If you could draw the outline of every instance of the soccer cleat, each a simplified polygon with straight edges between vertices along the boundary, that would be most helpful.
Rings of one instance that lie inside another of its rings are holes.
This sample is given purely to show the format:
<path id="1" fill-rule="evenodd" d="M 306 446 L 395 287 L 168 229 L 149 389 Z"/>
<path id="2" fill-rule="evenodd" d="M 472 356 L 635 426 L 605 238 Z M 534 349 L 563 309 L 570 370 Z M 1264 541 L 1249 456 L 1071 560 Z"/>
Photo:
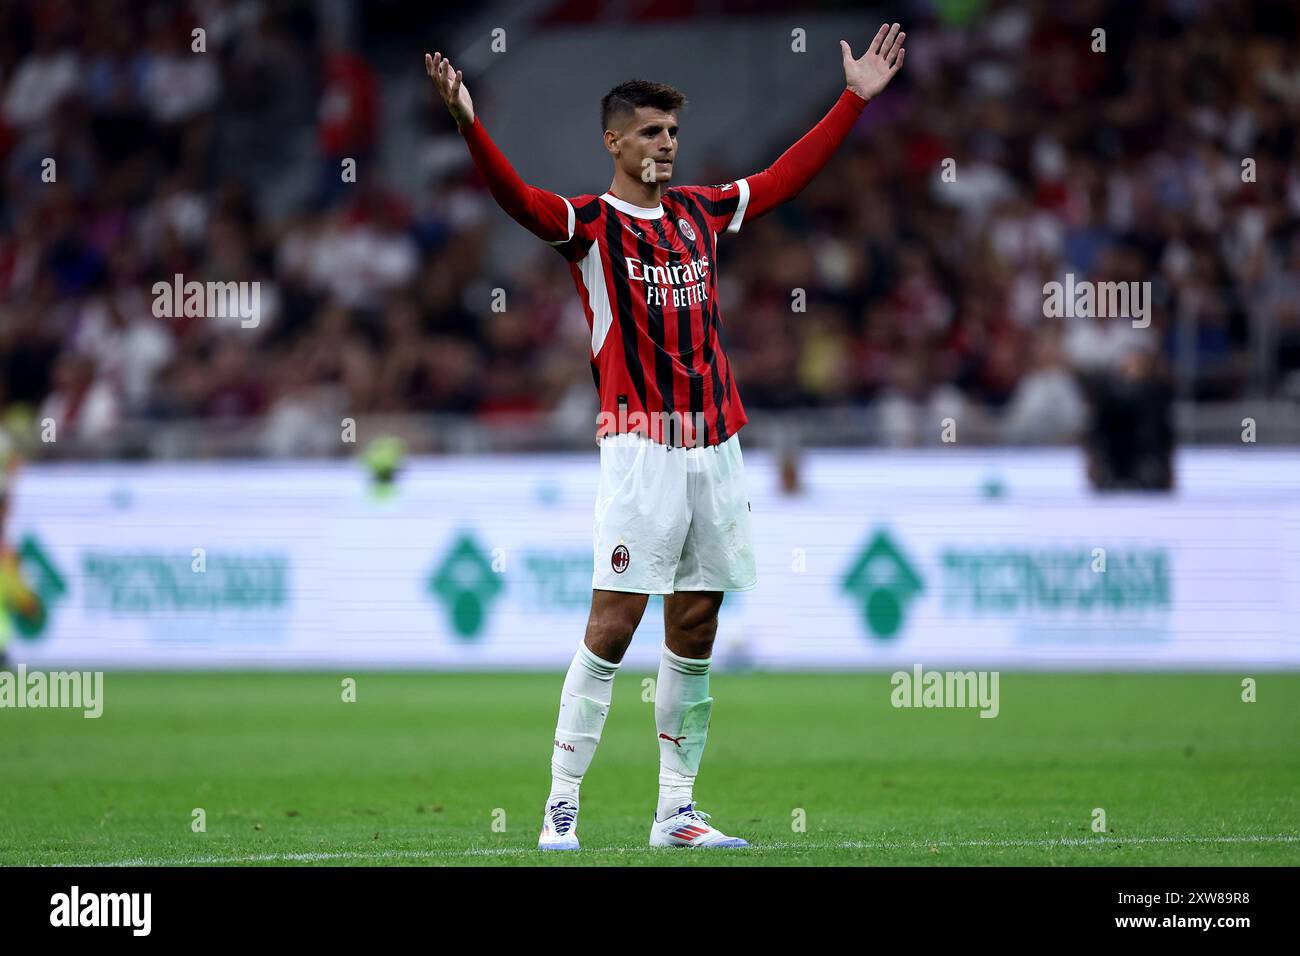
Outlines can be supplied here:
<path id="1" fill-rule="evenodd" d="M 663 821 L 655 820 L 652 826 L 650 837 L 650 847 L 739 848 L 749 847 L 748 842 L 740 838 L 727 836 L 707 823 L 709 814 L 697 811 L 692 803 L 679 808 L 674 814 Z"/>
<path id="2" fill-rule="evenodd" d="M 576 825 L 578 809 L 577 805 L 567 800 L 558 800 L 548 806 L 544 815 L 544 822 L 538 844 L 538 850 L 579 850 L 579 843 L 576 832 Z"/>

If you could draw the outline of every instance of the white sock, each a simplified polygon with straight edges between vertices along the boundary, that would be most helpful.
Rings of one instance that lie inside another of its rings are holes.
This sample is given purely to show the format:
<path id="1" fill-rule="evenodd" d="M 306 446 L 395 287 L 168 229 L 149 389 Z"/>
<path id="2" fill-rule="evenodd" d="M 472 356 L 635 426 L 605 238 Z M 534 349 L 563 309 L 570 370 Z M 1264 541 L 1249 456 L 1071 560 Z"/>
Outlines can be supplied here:
<path id="1" fill-rule="evenodd" d="M 693 800 L 693 786 L 705 745 L 712 699 L 709 695 L 709 670 L 711 659 L 691 659 L 678 656 L 664 645 L 655 693 L 655 713 L 660 753 L 659 798 L 655 819 L 663 820 Z"/>
<path id="2" fill-rule="evenodd" d="M 548 807 L 558 799 L 566 799 L 577 805 L 581 781 L 595 753 L 612 698 L 613 679 L 620 665 L 603 660 L 584 645 L 580 646 L 571 663 L 563 686 L 552 757 L 552 786 L 547 802 Z"/>

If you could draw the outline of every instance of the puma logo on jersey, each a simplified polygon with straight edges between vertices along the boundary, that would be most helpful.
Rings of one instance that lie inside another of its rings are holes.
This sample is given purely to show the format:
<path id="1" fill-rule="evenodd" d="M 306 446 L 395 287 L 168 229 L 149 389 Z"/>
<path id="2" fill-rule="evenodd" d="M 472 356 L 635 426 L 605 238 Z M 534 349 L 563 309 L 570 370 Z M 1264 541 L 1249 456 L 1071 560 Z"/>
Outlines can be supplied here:
<path id="1" fill-rule="evenodd" d="M 685 735 L 678 737 L 673 737 L 663 733 L 658 734 L 659 739 L 667 740 L 675 744 L 680 749 L 682 745 L 681 741 L 685 739 Z"/>

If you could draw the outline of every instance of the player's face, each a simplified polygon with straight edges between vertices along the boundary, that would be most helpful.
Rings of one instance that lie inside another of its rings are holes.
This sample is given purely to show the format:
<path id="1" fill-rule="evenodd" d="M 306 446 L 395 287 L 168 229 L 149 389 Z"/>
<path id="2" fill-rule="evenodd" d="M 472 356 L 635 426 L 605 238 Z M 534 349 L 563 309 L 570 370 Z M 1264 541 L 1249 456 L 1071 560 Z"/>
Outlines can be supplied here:
<path id="1" fill-rule="evenodd" d="M 671 180 L 677 149 L 677 121 L 674 114 L 647 107 L 638 107 L 634 117 L 623 130 L 618 142 L 620 150 L 619 163 L 627 173 L 644 181 L 665 182 Z M 648 172 L 643 176 L 643 170 L 653 170 L 653 180 Z"/>

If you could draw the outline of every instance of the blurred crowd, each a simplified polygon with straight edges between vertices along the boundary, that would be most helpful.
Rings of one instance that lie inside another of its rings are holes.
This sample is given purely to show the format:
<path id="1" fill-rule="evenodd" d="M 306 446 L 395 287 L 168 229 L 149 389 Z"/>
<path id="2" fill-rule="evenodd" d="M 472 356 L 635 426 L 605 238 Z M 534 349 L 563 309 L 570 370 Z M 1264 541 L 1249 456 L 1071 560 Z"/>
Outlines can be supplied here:
<path id="1" fill-rule="evenodd" d="M 849 142 L 798 199 L 726 238 L 720 285 L 726 340 L 748 408 L 860 407 L 887 443 L 934 442 L 947 415 L 1004 442 L 1075 441 L 1087 427 L 1090 399 L 1120 370 L 1140 368 L 1156 392 L 1209 401 L 1264 394 L 1300 397 L 1300 151 L 1300 31 L 1291 5 L 1171 2 L 915 4 L 908 14 L 908 62 L 898 81 L 865 111 Z M 385 83 L 364 38 L 344 44 L 311 3 L 223 0 L 159 3 L 0 1 L 0 409 L 12 424 L 53 417 L 68 434 L 94 441 L 134 422 L 203 420 L 210 429 L 260 422 L 266 452 L 287 454 L 336 447 L 340 417 L 367 414 L 453 412 L 492 422 L 542 416 L 588 432 L 596 421 L 585 324 L 564 262 L 540 242 L 535 257 L 511 267 L 489 256 L 489 229 L 518 229 L 495 209 L 473 170 L 456 164 L 405 196 L 374 173 L 383 138 Z M 1115 319 L 1044 319 L 1043 284 L 1069 274 L 1096 281 L 1151 281 L 1150 328 Z M 188 280 L 260 282 L 261 313 L 256 329 L 228 319 L 154 315 L 152 285 L 178 274 Z M 458 138 L 431 89 L 415 122 L 425 146 L 454 148 Z M 749 170 L 709 170 L 715 183 L 759 170 L 804 130 L 784 130 Z M 510 308 L 493 312 L 491 289 L 506 288 Z M 355 184 L 340 175 L 346 158 L 358 161 Z M 809 102 L 809 127 L 830 104 Z"/>

